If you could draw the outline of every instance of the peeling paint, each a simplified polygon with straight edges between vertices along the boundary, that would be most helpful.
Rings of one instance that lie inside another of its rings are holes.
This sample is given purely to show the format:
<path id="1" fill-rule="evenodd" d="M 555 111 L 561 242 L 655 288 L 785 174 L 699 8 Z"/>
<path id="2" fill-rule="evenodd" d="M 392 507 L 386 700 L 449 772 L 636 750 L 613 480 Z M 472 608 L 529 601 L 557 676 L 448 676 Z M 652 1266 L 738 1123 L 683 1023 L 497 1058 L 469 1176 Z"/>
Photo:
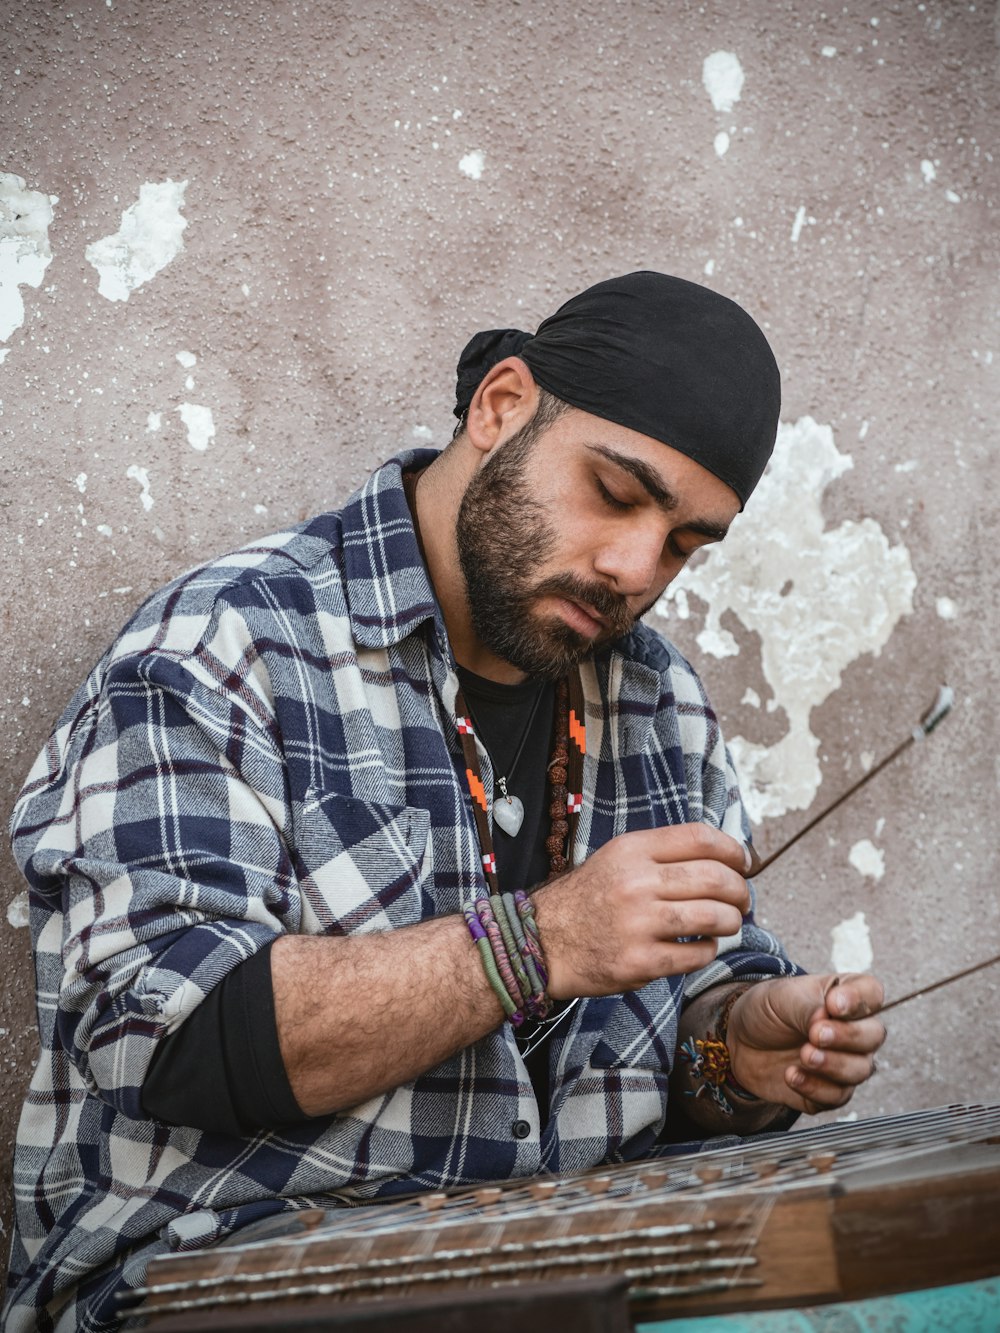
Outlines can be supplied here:
<path id="1" fill-rule="evenodd" d="M 27 891 L 22 891 L 15 896 L 8 905 L 6 914 L 9 925 L 16 929 L 24 928 L 30 925 L 30 917 L 29 900 Z"/>
<path id="2" fill-rule="evenodd" d="M 848 859 L 853 868 L 862 876 L 878 880 L 883 878 L 885 871 L 884 852 L 867 839 L 863 839 L 854 844 L 850 850 Z"/>
<path id="3" fill-rule="evenodd" d="M 147 182 L 141 185 L 139 201 L 123 211 L 119 231 L 96 241 L 85 249 L 85 258 L 99 273 L 99 293 L 112 301 L 127 301 L 132 292 L 152 279 L 183 250 L 182 234 L 188 224 L 181 214 L 187 181 L 175 182 L 169 179 L 161 183 Z"/>
<path id="4" fill-rule="evenodd" d="M 730 136 L 726 131 L 721 131 L 715 135 L 714 144 L 714 149 L 716 153 L 720 158 L 724 156 L 730 147 Z"/>
<path id="5" fill-rule="evenodd" d="M 59 197 L 28 189 L 24 178 L 10 173 L 0 173 L 0 341 L 6 341 L 25 321 L 25 307 L 20 290 L 21 286 L 39 287 L 52 257 L 47 230 L 53 219 L 53 208 Z"/>
<path id="6" fill-rule="evenodd" d="M 935 606 L 936 612 L 939 617 L 944 620 L 954 620 L 958 615 L 958 606 L 950 597 L 942 596 L 936 599 Z"/>
<path id="7" fill-rule="evenodd" d="M 874 957 L 869 931 L 864 912 L 859 911 L 833 928 L 831 933 L 833 941 L 831 959 L 833 969 L 839 973 L 855 973 L 866 972 L 870 970 Z"/>
<path id="8" fill-rule="evenodd" d="M 769 747 L 736 735 L 730 741 L 749 815 L 755 822 L 809 806 L 820 786 L 819 740 L 810 730 L 810 714 L 839 687 L 843 669 L 865 653 L 879 654 L 902 615 L 910 614 L 916 581 L 905 545 L 891 546 L 880 526 L 870 518 L 825 530 L 821 502 L 825 488 L 853 465 L 851 457 L 836 450 L 832 429 L 807 417 L 780 426 L 773 457 L 747 511 L 738 517 L 724 545 L 712 547 L 702 562 L 685 569 L 660 602 L 660 614 L 669 615 L 668 604 L 689 593 L 701 598 L 708 610 L 697 643 L 704 652 L 723 657 L 739 651 L 736 640 L 719 622 L 731 611 L 749 631 L 759 634 L 762 670 L 773 696 L 767 707 L 784 709 L 788 724 L 786 735 Z"/>
<path id="9" fill-rule="evenodd" d="M 150 491 L 150 478 L 146 468 L 133 464 L 126 469 L 126 477 L 136 481 L 141 486 L 140 500 L 143 508 L 147 513 L 153 507 L 154 501 Z"/>
<path id="10" fill-rule="evenodd" d="M 216 431 L 211 409 L 202 405 L 182 403 L 177 410 L 186 429 L 188 442 L 193 449 L 201 452 L 207 450 L 209 442 L 215 437 Z"/>
<path id="11" fill-rule="evenodd" d="M 470 179 L 478 181 L 482 176 L 485 165 L 485 154 L 479 150 L 474 150 L 461 157 L 458 166 L 460 171 Z"/>
<path id="12" fill-rule="evenodd" d="M 181 350 L 176 353 L 175 359 L 182 367 L 190 370 L 197 364 L 197 356 L 193 353 L 187 350 Z"/>
<path id="13" fill-rule="evenodd" d="M 744 81 L 744 75 L 739 59 L 733 52 L 718 50 L 706 57 L 703 63 L 702 77 L 704 86 L 716 111 L 729 112 L 740 98 Z"/>
<path id="14" fill-rule="evenodd" d="M 155 432 L 160 430 L 162 425 L 162 413 L 150 411 L 147 417 L 146 428 L 146 432 Z"/>

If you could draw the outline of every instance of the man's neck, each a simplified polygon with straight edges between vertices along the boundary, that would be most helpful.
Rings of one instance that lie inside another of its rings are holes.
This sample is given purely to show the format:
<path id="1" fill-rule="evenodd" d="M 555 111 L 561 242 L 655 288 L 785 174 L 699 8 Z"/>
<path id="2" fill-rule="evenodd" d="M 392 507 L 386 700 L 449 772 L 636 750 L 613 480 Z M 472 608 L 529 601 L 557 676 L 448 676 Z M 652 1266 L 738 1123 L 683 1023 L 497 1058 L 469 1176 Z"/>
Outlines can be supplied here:
<path id="1" fill-rule="evenodd" d="M 460 440 L 443 452 L 421 471 L 407 475 L 405 485 L 416 533 L 432 585 L 443 614 L 452 650 L 458 663 L 478 675 L 503 684 L 516 684 L 526 679 L 526 674 L 489 651 L 479 640 L 473 629 L 466 586 L 459 559 L 456 534 L 458 514 L 465 488 L 474 471 L 475 457 L 471 448 L 463 451 Z"/>

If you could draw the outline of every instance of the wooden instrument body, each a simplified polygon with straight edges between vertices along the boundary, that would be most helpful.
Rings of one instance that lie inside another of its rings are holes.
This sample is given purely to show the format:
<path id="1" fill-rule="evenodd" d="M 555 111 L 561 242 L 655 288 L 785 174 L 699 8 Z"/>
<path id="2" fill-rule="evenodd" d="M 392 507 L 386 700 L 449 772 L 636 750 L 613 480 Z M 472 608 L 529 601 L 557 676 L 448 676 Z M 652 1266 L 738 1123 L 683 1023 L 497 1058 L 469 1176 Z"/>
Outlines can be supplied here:
<path id="1" fill-rule="evenodd" d="M 1000 1274 L 1000 1107 L 951 1107 L 907 1116 L 828 1126 L 682 1156 L 668 1156 L 565 1176 L 520 1180 L 352 1209 L 311 1210 L 288 1220 L 291 1235 L 153 1260 L 141 1311 L 152 1328 L 200 1328 L 211 1311 L 244 1309 L 244 1328 L 268 1326 L 253 1320 L 296 1302 L 379 1302 L 452 1289 L 510 1291 L 511 1285 L 625 1276 L 635 1319 L 822 1303 L 978 1279 Z"/>

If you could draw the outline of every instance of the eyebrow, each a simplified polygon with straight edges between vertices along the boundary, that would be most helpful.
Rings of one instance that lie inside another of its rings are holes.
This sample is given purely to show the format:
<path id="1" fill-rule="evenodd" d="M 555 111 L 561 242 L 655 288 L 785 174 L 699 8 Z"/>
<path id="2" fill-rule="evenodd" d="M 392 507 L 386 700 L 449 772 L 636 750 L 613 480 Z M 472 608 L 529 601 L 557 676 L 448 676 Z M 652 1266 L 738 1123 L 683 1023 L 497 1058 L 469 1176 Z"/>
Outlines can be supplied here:
<path id="1" fill-rule="evenodd" d="M 667 513 L 673 512 L 679 505 L 678 497 L 664 485 L 655 469 L 642 459 L 620 453 L 608 446 L 593 444 L 586 447 L 629 474 L 644 488 L 654 502 Z M 687 529 L 716 541 L 722 541 L 727 534 L 729 528 L 707 520 L 694 519 L 682 525 Z"/>

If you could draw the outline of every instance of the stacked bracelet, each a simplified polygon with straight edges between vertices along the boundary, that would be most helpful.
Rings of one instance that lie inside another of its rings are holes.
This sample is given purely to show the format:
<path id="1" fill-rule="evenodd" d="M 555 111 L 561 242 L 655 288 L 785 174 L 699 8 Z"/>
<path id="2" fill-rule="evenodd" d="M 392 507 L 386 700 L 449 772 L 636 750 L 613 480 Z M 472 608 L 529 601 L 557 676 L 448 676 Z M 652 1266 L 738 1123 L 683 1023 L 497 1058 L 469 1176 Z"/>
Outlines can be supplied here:
<path id="1" fill-rule="evenodd" d="M 550 1003 L 547 993 L 548 978 L 532 903 L 525 892 L 482 896 L 466 906 L 464 912 L 467 925 L 479 952 L 488 980 L 501 1001 L 506 1016 L 514 1027 L 520 1026 L 528 1017 L 541 1019 L 546 1016 Z"/>
<path id="2" fill-rule="evenodd" d="M 730 992 L 720 1007 L 715 1029 L 704 1038 L 688 1038 L 680 1047 L 681 1056 L 690 1066 L 691 1078 L 703 1080 L 697 1088 L 687 1094 L 698 1097 L 707 1092 L 724 1113 L 732 1115 L 734 1108 L 730 1098 L 739 1103 L 760 1102 L 758 1098 L 739 1084 L 733 1074 L 727 1040 L 730 1014 L 734 1005 L 748 987 L 743 986 Z"/>

